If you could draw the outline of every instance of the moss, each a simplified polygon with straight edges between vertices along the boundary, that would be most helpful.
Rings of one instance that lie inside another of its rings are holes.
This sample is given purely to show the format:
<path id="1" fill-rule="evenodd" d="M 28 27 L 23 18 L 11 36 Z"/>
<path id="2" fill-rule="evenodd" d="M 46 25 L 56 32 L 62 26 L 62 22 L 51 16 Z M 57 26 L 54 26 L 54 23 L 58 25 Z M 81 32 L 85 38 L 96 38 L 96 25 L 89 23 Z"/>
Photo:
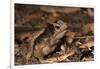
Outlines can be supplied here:
<path id="1" fill-rule="evenodd" d="M 41 29 L 46 28 L 41 24 L 35 23 L 37 24 L 33 24 L 32 27 L 35 29 Z"/>

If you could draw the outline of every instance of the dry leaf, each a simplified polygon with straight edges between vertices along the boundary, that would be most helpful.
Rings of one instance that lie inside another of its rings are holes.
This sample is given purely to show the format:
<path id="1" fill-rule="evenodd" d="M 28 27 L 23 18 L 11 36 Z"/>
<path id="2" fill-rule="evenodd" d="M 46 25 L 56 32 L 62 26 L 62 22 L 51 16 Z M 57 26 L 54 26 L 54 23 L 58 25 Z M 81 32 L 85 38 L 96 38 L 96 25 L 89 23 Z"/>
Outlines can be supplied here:
<path id="1" fill-rule="evenodd" d="M 81 45 L 80 44 L 79 48 L 86 48 L 91 49 L 89 48 L 94 46 L 94 42 L 92 41 L 89 42 Z"/>
<path id="2" fill-rule="evenodd" d="M 83 32 L 84 33 L 88 33 L 89 32 L 93 33 L 94 31 L 94 24 L 92 23 L 87 23 L 89 24 L 84 24 L 82 28 Z"/>

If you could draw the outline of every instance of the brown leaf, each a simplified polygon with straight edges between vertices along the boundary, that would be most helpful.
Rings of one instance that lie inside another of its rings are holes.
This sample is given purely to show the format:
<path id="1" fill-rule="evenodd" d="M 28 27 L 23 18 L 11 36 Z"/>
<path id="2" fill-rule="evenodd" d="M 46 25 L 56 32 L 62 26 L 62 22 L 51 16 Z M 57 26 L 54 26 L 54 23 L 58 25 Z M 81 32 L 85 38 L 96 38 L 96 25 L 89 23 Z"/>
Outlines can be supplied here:
<path id="1" fill-rule="evenodd" d="M 94 33 L 94 24 L 92 23 L 87 23 L 89 24 L 84 24 L 82 28 L 83 32 L 83 33 L 87 33 L 90 32 Z"/>
<path id="2" fill-rule="evenodd" d="M 78 47 L 81 48 L 86 48 L 91 49 L 89 48 L 94 46 L 94 42 L 93 41 L 89 41 L 88 43 L 83 44 Z"/>

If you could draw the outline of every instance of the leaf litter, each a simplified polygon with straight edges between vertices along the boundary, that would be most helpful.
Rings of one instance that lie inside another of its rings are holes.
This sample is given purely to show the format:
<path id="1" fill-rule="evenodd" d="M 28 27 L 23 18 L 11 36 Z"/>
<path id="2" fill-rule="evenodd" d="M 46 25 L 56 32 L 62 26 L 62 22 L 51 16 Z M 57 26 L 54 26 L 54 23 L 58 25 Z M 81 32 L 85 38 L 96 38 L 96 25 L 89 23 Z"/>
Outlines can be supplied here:
<path id="1" fill-rule="evenodd" d="M 14 42 L 15 40 L 15 49 L 14 53 L 15 61 L 15 65 L 20 65 L 39 64 L 43 64 L 56 63 L 77 62 L 90 61 L 94 61 L 94 22 L 94 10 L 93 8 L 73 7 L 54 6 L 42 5 L 37 5 L 19 4 L 15 4 L 15 34 L 14 38 L 15 36 Z"/>

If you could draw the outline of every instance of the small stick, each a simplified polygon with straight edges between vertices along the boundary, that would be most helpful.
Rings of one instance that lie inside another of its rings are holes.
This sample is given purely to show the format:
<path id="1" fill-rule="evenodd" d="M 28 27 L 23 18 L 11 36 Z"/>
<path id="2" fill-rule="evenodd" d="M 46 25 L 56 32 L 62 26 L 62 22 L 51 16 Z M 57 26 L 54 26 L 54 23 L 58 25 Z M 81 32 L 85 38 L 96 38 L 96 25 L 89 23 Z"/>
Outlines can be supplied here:
<path id="1" fill-rule="evenodd" d="M 74 37 L 74 39 L 79 39 L 90 38 L 94 38 L 94 36 L 83 36 L 81 37 Z"/>

